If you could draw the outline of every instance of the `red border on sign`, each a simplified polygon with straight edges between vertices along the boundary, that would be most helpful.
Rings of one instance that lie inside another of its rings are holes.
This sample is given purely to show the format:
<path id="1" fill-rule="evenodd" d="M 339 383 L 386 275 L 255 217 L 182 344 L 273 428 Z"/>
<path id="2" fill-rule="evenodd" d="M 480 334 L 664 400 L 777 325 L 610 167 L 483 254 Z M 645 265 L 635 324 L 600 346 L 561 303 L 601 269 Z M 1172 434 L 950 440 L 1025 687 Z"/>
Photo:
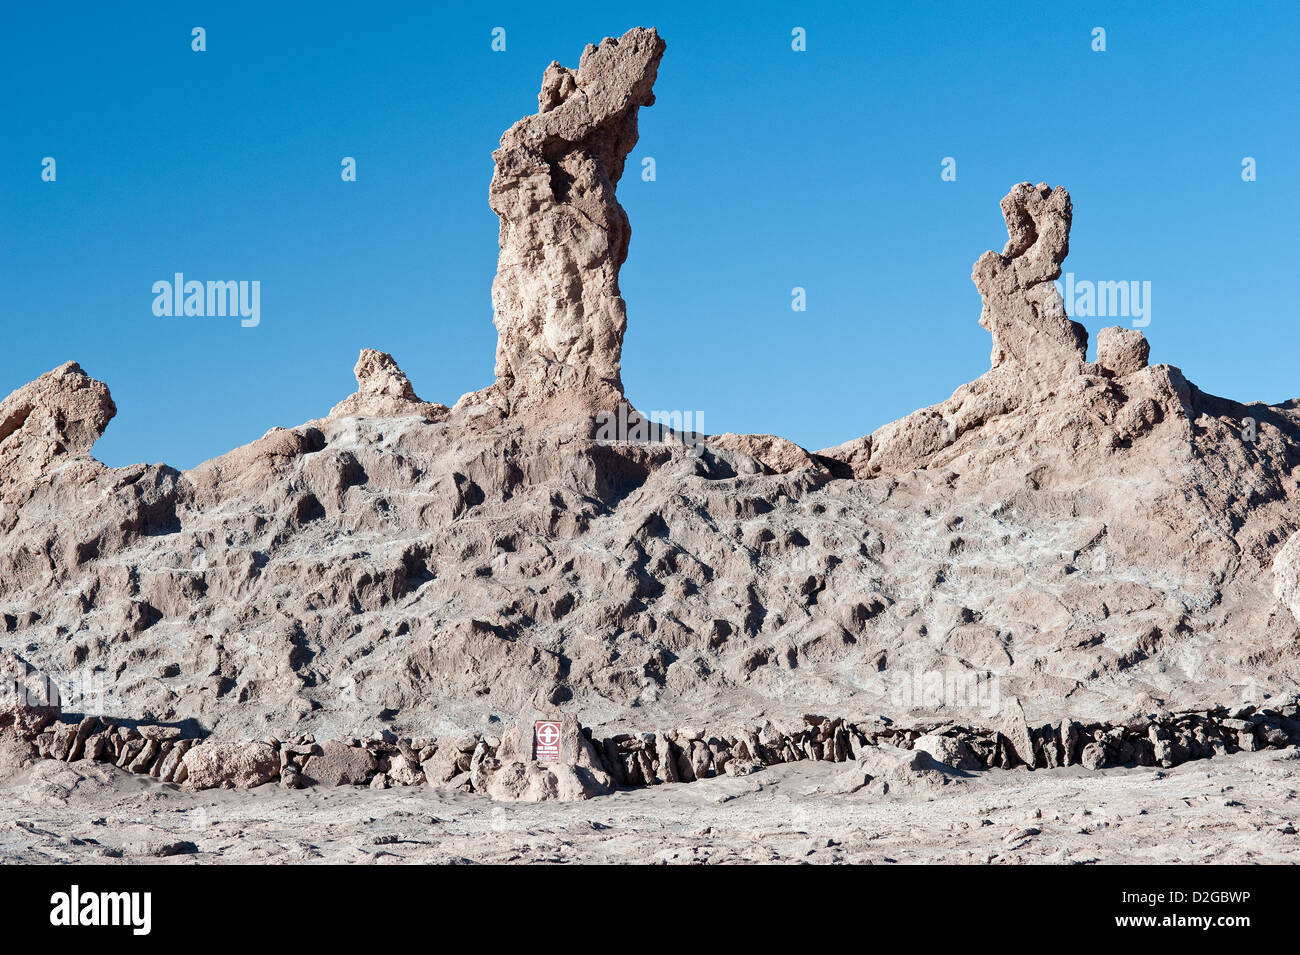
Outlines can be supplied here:
<path id="1" fill-rule="evenodd" d="M 533 744 L 533 755 L 535 760 L 542 761 L 559 761 L 560 755 L 561 721 L 538 720 L 534 723 Z"/>

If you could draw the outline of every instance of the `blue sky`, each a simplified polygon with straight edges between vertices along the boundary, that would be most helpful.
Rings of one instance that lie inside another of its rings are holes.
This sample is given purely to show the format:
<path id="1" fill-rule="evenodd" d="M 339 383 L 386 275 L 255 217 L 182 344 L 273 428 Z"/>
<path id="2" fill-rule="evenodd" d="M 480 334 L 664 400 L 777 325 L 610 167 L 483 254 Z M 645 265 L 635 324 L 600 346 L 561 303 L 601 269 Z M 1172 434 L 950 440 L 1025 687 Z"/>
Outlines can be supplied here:
<path id="1" fill-rule="evenodd" d="M 989 347 L 969 269 L 981 252 L 1006 240 L 997 201 L 1019 180 L 1066 185 L 1075 200 L 1075 224 L 1067 267 L 1080 279 L 1151 281 L 1151 360 L 1177 364 L 1203 389 L 1240 399 L 1278 401 L 1300 394 L 1300 330 L 1293 288 L 1300 207 L 1300 133 L 1297 129 L 1300 5 L 1088 4 L 598 4 L 579 11 L 529 4 L 155 3 L 6 4 L 0 14 L 0 282 L 4 286 L 0 396 L 71 358 L 109 385 L 120 410 L 95 452 L 110 465 L 159 460 L 185 468 L 282 426 L 320 416 L 355 388 L 350 371 L 361 346 L 392 351 L 424 399 L 448 402 L 491 381 L 495 335 L 490 316 L 498 221 L 486 203 L 492 150 L 509 124 L 535 108 L 541 73 L 552 58 L 575 68 L 583 46 L 636 25 L 656 25 L 668 43 L 652 108 L 641 111 L 641 138 L 619 192 L 634 227 L 621 285 L 630 316 L 622 363 L 628 395 L 639 408 L 700 411 L 705 431 L 778 432 L 814 449 L 848 440 L 948 394 L 987 368 Z M 152 284 L 180 270 L 189 278 L 260 280 L 262 322 L 154 316 Z M 340 180 L 341 157 L 356 157 L 358 181 Z M 790 310 L 792 287 L 807 289 L 807 312 Z M 192 27 L 206 28 L 207 52 L 191 51 Z M 807 30 L 807 52 L 791 51 L 793 27 Z M 1257 182 L 1241 181 L 1244 156 L 1256 158 Z M 656 158 L 656 182 L 638 176 L 644 156 Z M 41 181 L 43 157 L 56 158 L 57 181 Z M 941 160 L 956 159 L 957 181 L 941 181 Z M 1106 52 L 1091 50 L 1093 27 L 1106 28 Z M 506 52 L 490 49 L 495 26 L 506 28 Z M 1084 319 L 1090 331 L 1124 320 Z"/>

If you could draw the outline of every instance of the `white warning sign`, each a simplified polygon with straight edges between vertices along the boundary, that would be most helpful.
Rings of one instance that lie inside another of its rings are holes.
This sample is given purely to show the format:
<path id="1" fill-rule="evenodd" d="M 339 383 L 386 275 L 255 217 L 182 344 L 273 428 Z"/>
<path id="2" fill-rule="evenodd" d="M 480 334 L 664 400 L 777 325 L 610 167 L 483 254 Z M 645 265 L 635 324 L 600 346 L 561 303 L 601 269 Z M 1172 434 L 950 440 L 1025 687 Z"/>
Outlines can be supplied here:
<path id="1" fill-rule="evenodd" d="M 534 759 L 541 761 L 559 761 L 560 754 L 561 723 L 557 721 L 535 721 L 533 738 Z"/>

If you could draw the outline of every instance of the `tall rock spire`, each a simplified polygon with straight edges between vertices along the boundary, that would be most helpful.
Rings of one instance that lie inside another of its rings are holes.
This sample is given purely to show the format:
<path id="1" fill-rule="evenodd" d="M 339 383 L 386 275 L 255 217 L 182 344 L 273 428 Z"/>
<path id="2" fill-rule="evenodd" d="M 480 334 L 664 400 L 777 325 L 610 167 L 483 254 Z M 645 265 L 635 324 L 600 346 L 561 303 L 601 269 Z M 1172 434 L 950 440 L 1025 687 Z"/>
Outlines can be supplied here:
<path id="1" fill-rule="evenodd" d="M 547 409 L 584 414 L 612 408 L 622 397 L 620 362 L 627 315 L 617 279 L 628 250 L 631 226 L 614 193 L 627 156 L 638 140 L 638 109 L 654 103 L 653 85 L 666 44 L 653 29 L 635 28 L 618 38 L 587 46 L 576 72 L 554 62 L 544 71 L 538 113 L 519 120 L 503 136 L 494 157 L 496 167 L 490 188 L 490 204 L 500 218 L 498 269 L 492 292 L 498 339 L 494 385 L 465 398 L 494 404 L 508 413 Z"/>
<path id="2" fill-rule="evenodd" d="M 1058 377 L 1063 370 L 1075 371 L 1087 354 L 1087 331 L 1069 318 L 1054 282 L 1068 253 L 1072 213 L 1071 197 L 1063 187 L 1049 189 L 1044 182 L 1035 186 L 1022 181 L 1000 201 L 1009 237 L 1001 254 L 988 250 L 974 264 L 972 278 L 984 301 L 979 323 L 990 331 L 993 341 L 991 360 L 993 368 L 1010 363 L 1035 377 Z"/>

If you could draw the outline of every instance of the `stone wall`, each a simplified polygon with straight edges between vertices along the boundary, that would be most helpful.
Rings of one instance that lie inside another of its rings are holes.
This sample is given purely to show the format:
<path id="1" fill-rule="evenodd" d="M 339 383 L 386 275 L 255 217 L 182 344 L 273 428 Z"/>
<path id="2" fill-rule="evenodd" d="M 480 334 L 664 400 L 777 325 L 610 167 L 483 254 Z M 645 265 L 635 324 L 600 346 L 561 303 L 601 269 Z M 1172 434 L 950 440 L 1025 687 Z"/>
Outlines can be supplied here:
<path id="1" fill-rule="evenodd" d="M 530 759 L 527 723 L 516 724 L 499 737 L 476 732 L 458 736 L 406 739 L 386 734 L 375 738 L 316 741 L 312 736 L 239 742 L 187 738 L 175 726 L 141 725 L 92 716 L 65 722 L 57 704 L 28 700 L 20 686 L 0 703 L 0 730 L 9 762 L 40 757 L 66 761 L 93 760 L 192 789 L 253 787 L 277 781 L 288 789 L 316 785 L 367 785 L 375 789 L 422 784 L 485 793 L 500 799 L 588 798 L 617 788 L 688 782 L 721 774 L 740 776 L 774 764 L 807 760 L 846 762 L 859 760 L 876 747 L 924 751 L 939 763 L 957 770 L 1082 767 L 1091 770 L 1123 765 L 1171 767 L 1192 759 L 1300 744 L 1300 697 L 1265 704 L 1137 718 L 1125 724 L 1088 724 L 1070 721 L 1030 728 L 1014 706 L 999 730 L 935 723 L 901 727 L 884 718 L 857 720 L 806 715 L 798 726 L 779 727 L 771 721 L 716 734 L 701 727 L 595 736 L 572 716 L 564 718 L 566 738 L 558 764 L 540 764 Z"/>

